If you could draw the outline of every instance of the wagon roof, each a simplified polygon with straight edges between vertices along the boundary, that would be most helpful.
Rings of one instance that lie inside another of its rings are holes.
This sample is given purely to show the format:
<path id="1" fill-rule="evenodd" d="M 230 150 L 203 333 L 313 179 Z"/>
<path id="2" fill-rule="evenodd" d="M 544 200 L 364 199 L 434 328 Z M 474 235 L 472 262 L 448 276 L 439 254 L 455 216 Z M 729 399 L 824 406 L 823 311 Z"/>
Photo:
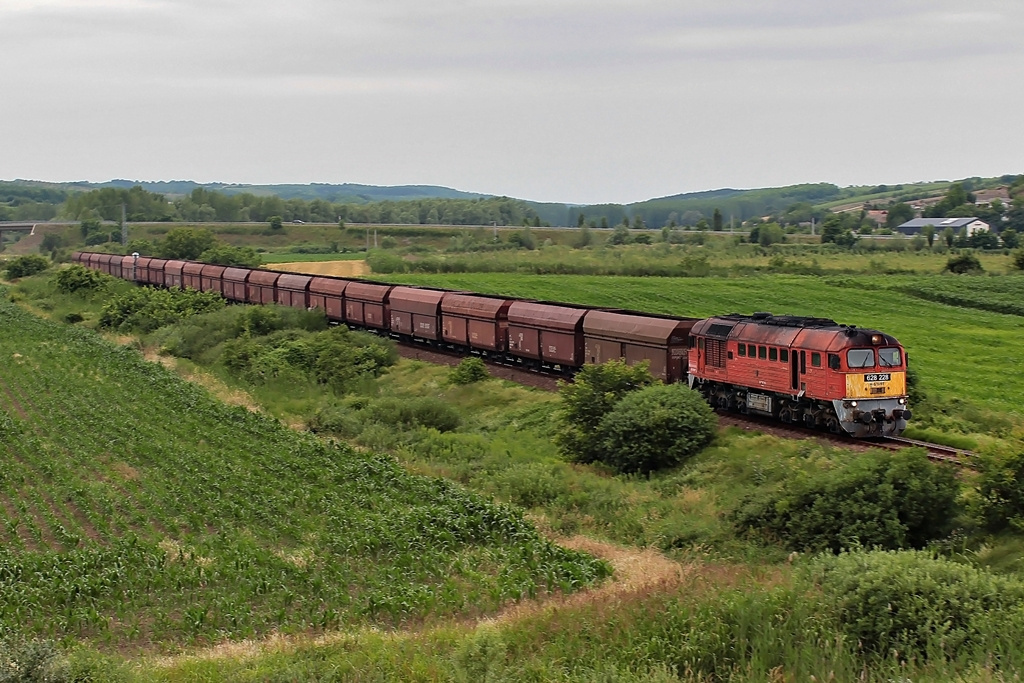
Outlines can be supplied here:
<path id="1" fill-rule="evenodd" d="M 150 265 L 155 259 L 148 257 L 139 257 L 136 262 L 136 266 L 144 268 L 149 267 Z"/>
<path id="2" fill-rule="evenodd" d="M 659 344 L 675 343 L 680 344 L 686 342 L 689 331 L 697 320 L 646 316 L 647 315 L 596 310 L 588 312 L 584 320 L 583 329 L 587 335 L 608 337 L 625 340 Z"/>
<path id="3" fill-rule="evenodd" d="M 194 275 L 195 274 L 201 274 L 203 269 L 206 264 L 201 263 L 197 262 L 188 262 L 184 264 L 183 273 Z"/>
<path id="4" fill-rule="evenodd" d="M 224 270 L 227 270 L 227 266 L 221 265 L 214 265 L 204 265 L 201 273 L 206 278 L 220 278 L 220 276 L 224 274 Z"/>
<path id="5" fill-rule="evenodd" d="M 279 288 L 283 288 L 291 290 L 300 290 L 305 291 L 313 278 L 309 275 L 289 274 L 280 274 L 277 284 Z"/>
<path id="6" fill-rule="evenodd" d="M 245 282 L 247 278 L 252 271 L 251 269 L 245 268 L 229 267 L 224 270 L 223 275 L 223 280 L 234 282 Z"/>
<path id="7" fill-rule="evenodd" d="M 366 301 L 383 303 L 393 286 L 363 282 L 351 281 L 345 289 L 345 294 L 346 298 L 355 299 Z"/>
<path id="8" fill-rule="evenodd" d="M 316 294 L 339 296 L 345 291 L 347 286 L 351 281 L 342 279 L 318 276 L 311 279 L 309 291 Z"/>
<path id="9" fill-rule="evenodd" d="M 167 260 L 165 266 L 165 272 L 175 273 L 175 272 L 180 274 L 185 266 L 187 262 L 180 260 Z"/>
<path id="10" fill-rule="evenodd" d="M 527 326 L 569 331 L 575 330 L 580 324 L 584 316 L 592 309 L 584 308 L 577 308 L 561 305 L 536 302 L 514 301 L 508 309 L 508 319 L 510 323 L 522 324 Z"/>
<path id="11" fill-rule="evenodd" d="M 254 269 L 251 272 L 248 281 L 249 284 L 253 284 L 269 286 L 274 285 L 280 276 L 280 274 L 272 271 Z"/>
<path id="12" fill-rule="evenodd" d="M 393 309 L 417 313 L 436 314 L 446 292 L 442 290 L 421 289 L 413 287 L 397 286 L 390 293 L 389 301 Z"/>
<path id="13" fill-rule="evenodd" d="M 459 293 L 449 293 L 443 298 L 441 306 L 443 313 L 459 315 L 490 320 L 495 320 L 507 317 L 507 311 L 513 300 Z"/>

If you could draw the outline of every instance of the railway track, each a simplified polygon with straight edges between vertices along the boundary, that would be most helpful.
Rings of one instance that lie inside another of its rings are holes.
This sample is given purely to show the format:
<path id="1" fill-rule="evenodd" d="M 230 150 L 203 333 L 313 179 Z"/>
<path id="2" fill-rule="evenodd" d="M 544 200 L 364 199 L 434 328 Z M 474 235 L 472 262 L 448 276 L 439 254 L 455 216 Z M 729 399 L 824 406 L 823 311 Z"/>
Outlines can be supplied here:
<path id="1" fill-rule="evenodd" d="M 717 410 L 721 424 L 760 431 L 784 438 L 818 439 L 850 449 L 863 451 L 873 448 L 881 448 L 894 451 L 912 447 L 924 448 L 932 460 L 954 464 L 961 467 L 973 468 L 974 453 L 963 449 L 902 437 L 887 437 L 876 440 L 857 439 L 796 425 L 785 424 L 766 418 Z M 485 360 L 492 376 L 550 391 L 556 391 L 559 377 Z M 397 345 L 401 356 L 437 364 L 456 366 L 465 356 L 445 349 L 431 348 L 399 341 Z"/>
<path id="2" fill-rule="evenodd" d="M 873 448 L 881 448 L 895 451 L 911 447 L 924 448 L 931 460 L 954 464 L 961 467 L 974 468 L 974 452 L 943 445 L 901 437 L 887 437 L 875 440 L 857 439 L 844 435 L 839 435 L 798 425 L 783 424 L 766 418 L 720 411 L 716 410 L 721 424 L 756 430 L 785 438 L 817 439 L 855 450 L 867 450 Z"/>

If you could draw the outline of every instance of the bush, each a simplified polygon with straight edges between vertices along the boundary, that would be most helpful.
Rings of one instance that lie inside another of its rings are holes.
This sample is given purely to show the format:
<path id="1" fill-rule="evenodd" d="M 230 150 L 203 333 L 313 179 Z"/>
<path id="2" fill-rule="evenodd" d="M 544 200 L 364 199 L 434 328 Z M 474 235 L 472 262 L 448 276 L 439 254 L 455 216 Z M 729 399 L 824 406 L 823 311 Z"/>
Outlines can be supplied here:
<path id="1" fill-rule="evenodd" d="M 648 473 L 677 465 L 703 448 L 713 439 L 717 425 L 717 419 L 710 407 L 699 394 L 682 384 L 659 385 L 642 388 L 625 396 L 599 423 L 597 433 L 600 444 L 602 461 L 622 472 Z"/>
<path id="2" fill-rule="evenodd" d="M 53 277 L 56 288 L 61 292 L 66 294 L 95 291 L 105 289 L 111 277 L 98 271 L 89 269 L 79 265 L 75 264 L 61 270 Z"/>
<path id="3" fill-rule="evenodd" d="M 99 322 L 100 326 L 128 331 L 152 332 L 158 328 L 197 314 L 209 312 L 224 307 L 225 301 L 217 292 L 200 292 L 190 289 L 157 289 L 149 287 L 140 287 L 114 297 L 103 307 Z"/>
<path id="4" fill-rule="evenodd" d="M 833 606 L 846 633 L 869 650 L 882 654 L 950 657 L 964 656 L 970 647 L 986 652 L 994 639 L 1019 637 L 1022 622 L 1020 609 L 1024 603 L 1024 584 L 920 551 L 858 551 L 816 558 L 809 567 L 809 578 L 823 591 L 826 600 Z"/>
<path id="5" fill-rule="evenodd" d="M 982 273 L 983 269 L 979 260 L 973 253 L 966 253 L 950 258 L 947 263 L 944 270 L 957 274 L 961 274 Z"/>
<path id="6" fill-rule="evenodd" d="M 365 409 L 364 413 L 367 419 L 391 427 L 423 427 L 436 429 L 441 432 L 452 431 L 461 425 L 461 416 L 452 406 L 438 398 L 424 397 L 405 399 L 387 397 L 373 402 Z"/>
<path id="7" fill-rule="evenodd" d="M 351 438 L 357 436 L 362 430 L 362 425 L 355 411 L 341 406 L 334 406 L 319 409 L 308 421 L 307 426 L 313 433 L 329 433 L 344 438 Z"/>
<path id="8" fill-rule="evenodd" d="M 1004 457 L 988 457 L 982 461 L 979 489 L 982 501 L 981 511 L 987 527 L 994 532 L 1011 529 L 1017 532 L 1024 532 L 1024 453 L 1019 453 Z"/>
<path id="9" fill-rule="evenodd" d="M 626 394 L 650 385 L 655 381 L 646 364 L 627 366 L 623 360 L 614 360 L 598 365 L 586 365 L 576 375 L 572 383 L 560 383 L 562 406 L 554 439 L 564 455 L 576 462 L 589 463 L 601 460 L 602 446 L 596 432 L 601 421 Z"/>
<path id="10" fill-rule="evenodd" d="M 50 264 L 50 260 L 44 257 L 33 254 L 31 255 L 21 256 L 7 262 L 4 269 L 8 278 L 11 279 L 26 277 L 37 274 L 49 268 Z"/>
<path id="11" fill-rule="evenodd" d="M 784 480 L 778 489 L 757 493 L 743 501 L 733 516 L 740 530 L 757 530 L 795 550 L 832 551 L 855 547 L 877 547 L 886 549 L 919 548 L 949 533 L 957 507 L 959 488 L 952 468 L 931 463 L 922 449 L 907 449 L 893 453 L 872 451 L 858 456 L 836 469 L 797 474 Z"/>
<path id="12" fill-rule="evenodd" d="M 464 385 L 473 383 L 487 379 L 489 375 L 486 365 L 480 358 L 474 357 L 467 357 L 458 364 L 449 374 L 449 382 L 458 385 Z"/>
<path id="13" fill-rule="evenodd" d="M 0 639 L 0 682 L 22 682 L 57 683 L 63 681 L 77 680 L 72 675 L 67 661 L 53 643 L 48 641 L 9 642 Z"/>
<path id="14" fill-rule="evenodd" d="M 1016 250 L 1013 254 L 1013 265 L 1016 269 L 1020 270 L 1024 270 L 1024 248 Z"/>

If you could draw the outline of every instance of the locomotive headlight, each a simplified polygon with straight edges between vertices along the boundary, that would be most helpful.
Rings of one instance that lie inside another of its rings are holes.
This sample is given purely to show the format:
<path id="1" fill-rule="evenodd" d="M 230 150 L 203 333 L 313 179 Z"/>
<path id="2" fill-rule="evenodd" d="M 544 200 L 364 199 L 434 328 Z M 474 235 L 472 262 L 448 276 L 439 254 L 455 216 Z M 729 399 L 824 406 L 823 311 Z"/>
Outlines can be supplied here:
<path id="1" fill-rule="evenodd" d="M 871 342 L 873 345 L 877 345 L 881 344 L 882 340 L 882 336 L 878 334 L 876 334 L 871 336 Z"/>
<path id="2" fill-rule="evenodd" d="M 858 402 L 856 401 L 851 401 L 850 403 L 850 407 L 855 408 L 858 406 Z"/>
<path id="3" fill-rule="evenodd" d="M 907 403 L 907 399 L 905 398 L 900 398 L 899 397 L 898 402 L 900 405 L 904 405 Z"/>

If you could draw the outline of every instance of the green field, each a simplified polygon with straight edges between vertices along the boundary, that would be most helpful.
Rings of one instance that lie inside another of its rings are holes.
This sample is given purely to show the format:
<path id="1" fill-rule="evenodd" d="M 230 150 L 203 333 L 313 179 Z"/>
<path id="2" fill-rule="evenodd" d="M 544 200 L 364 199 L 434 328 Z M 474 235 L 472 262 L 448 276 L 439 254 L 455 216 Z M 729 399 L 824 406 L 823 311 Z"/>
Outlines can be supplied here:
<path id="1" fill-rule="evenodd" d="M 1020 382 L 1024 365 L 1024 317 L 946 305 L 920 299 L 900 290 L 912 286 L 935 293 L 953 286 L 946 283 L 967 283 L 962 291 L 971 293 L 970 282 L 999 287 L 1006 297 L 1021 287 L 1021 278 L 921 278 L 878 276 L 819 277 L 774 275 L 742 278 L 645 278 L 476 274 L 444 275 L 395 275 L 388 276 L 388 280 L 520 297 L 562 301 L 694 317 L 734 312 L 770 311 L 774 313 L 831 317 L 839 322 L 880 329 L 897 337 L 906 347 L 913 367 L 917 368 L 926 387 L 950 398 L 962 398 L 1003 413 L 1024 414 L 1024 383 Z M 981 296 L 979 287 L 972 296 Z"/>
<path id="2" fill-rule="evenodd" d="M 491 503 L 444 480 L 409 475 L 393 460 L 300 434 L 263 415 L 221 403 L 130 348 L 114 346 L 90 331 L 44 321 L 5 301 L 0 306 L 0 435 L 0 512 L 0 638 L 6 633 L 79 638 L 124 649 L 173 648 L 185 643 L 255 636 L 275 631 L 311 631 L 365 624 L 391 625 L 429 620 L 448 614 L 484 614 L 508 601 L 552 591 L 570 592 L 605 575 L 604 565 L 542 539 L 517 510 Z"/>

